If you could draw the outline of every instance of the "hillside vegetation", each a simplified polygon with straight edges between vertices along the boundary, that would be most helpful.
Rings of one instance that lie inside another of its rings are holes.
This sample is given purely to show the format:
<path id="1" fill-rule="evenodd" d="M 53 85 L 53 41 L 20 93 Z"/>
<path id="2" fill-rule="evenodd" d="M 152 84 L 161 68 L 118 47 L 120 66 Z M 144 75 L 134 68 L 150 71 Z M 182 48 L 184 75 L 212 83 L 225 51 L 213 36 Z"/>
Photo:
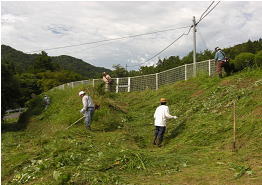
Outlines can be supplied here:
<path id="1" fill-rule="evenodd" d="M 102 72 L 107 71 L 105 72 L 110 72 L 111 70 L 101 67 L 97 67 L 90 64 L 80 59 L 73 57 L 65 55 L 60 55 L 62 56 L 58 56 L 50 57 L 53 62 L 57 64 L 64 70 L 66 70 L 74 72 L 81 75 L 86 78 L 93 78 L 100 77 Z M 1 45 L 1 59 L 3 63 L 12 63 L 17 73 L 26 73 L 30 71 L 32 66 L 35 63 L 36 59 L 42 54 L 27 54 L 21 51 L 19 51 L 9 46 L 5 45 Z"/>
<path id="2" fill-rule="evenodd" d="M 28 103 L 28 110 L 21 116 L 18 124 L 10 123 L 3 126 L 2 135 L 2 184 L 148 184 L 155 185 L 160 184 L 233 184 L 262 184 L 262 127 L 261 123 L 262 107 L 262 69 L 252 70 L 248 69 L 242 72 L 226 78 L 221 79 L 202 76 L 192 79 L 165 86 L 156 91 L 149 90 L 142 92 L 104 94 L 99 87 L 94 88 L 80 86 L 73 89 L 49 91 L 47 94 L 51 97 L 51 105 L 44 111 L 40 95 Z M 171 114 L 178 116 L 178 120 L 170 120 L 164 140 L 164 146 L 160 148 L 152 145 L 154 128 L 153 123 L 153 115 L 161 97 L 167 98 Z M 81 101 L 78 95 L 79 90 L 86 90 L 101 107 L 95 113 L 91 131 L 85 129 L 83 122 L 77 124 L 68 129 L 65 128 L 82 116 L 78 111 L 82 108 Z M 233 131 L 233 101 L 236 101 L 236 151 L 232 151 Z"/>

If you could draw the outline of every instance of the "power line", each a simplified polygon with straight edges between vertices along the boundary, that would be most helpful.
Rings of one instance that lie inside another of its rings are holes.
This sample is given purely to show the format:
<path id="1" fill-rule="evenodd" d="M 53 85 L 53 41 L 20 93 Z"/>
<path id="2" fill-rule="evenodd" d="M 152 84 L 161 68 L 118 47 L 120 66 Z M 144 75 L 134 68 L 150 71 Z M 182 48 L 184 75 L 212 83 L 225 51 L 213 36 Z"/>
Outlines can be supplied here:
<path id="1" fill-rule="evenodd" d="M 78 44 L 64 46 L 51 48 L 42 49 L 42 50 L 37 50 L 29 52 L 29 53 L 42 51 L 44 50 L 45 51 L 50 50 L 61 49 L 66 48 L 79 46 L 93 44 L 104 42 L 119 40 L 124 39 L 137 37 L 147 35 L 159 33 L 164 32 L 171 31 L 175 30 L 182 29 L 190 27 L 191 26 L 183 26 L 185 27 L 181 27 L 170 29 L 162 30 L 146 33 L 133 35 L 121 37 L 110 39 L 106 39 L 98 41 L 82 43 Z"/>
<path id="2" fill-rule="evenodd" d="M 186 35 L 188 35 L 191 29 L 192 29 L 192 25 L 186 34 L 185 33 L 185 32 L 182 34 L 174 41 L 165 48 L 156 54 L 155 55 L 144 62 L 138 65 L 128 66 L 129 67 L 141 66 L 142 65 L 147 62 L 151 60 L 160 54 L 172 45 L 183 36 Z M 220 2 L 219 0 L 218 3 L 216 3 L 210 10 L 210 8 L 214 3 L 216 1 L 212 1 L 210 5 L 208 7 L 201 15 L 199 20 L 196 24 L 196 25 L 201 21 L 209 14 L 211 13 Z"/>
<path id="3" fill-rule="evenodd" d="M 209 12 L 206 13 L 205 16 L 202 17 L 196 24 L 196 25 L 200 22 L 210 13 L 215 9 L 213 8 L 217 8 L 215 7 L 221 2 L 219 1 L 218 1 Z"/>
<path id="4" fill-rule="evenodd" d="M 146 63 L 154 58 L 160 54 L 171 46 L 182 37 L 185 35 L 188 35 L 189 34 L 191 29 L 192 29 L 192 27 L 191 25 L 187 33 L 184 32 L 184 33 L 180 35 L 180 36 L 167 46 L 159 52 L 155 54 L 155 55 L 148 59 L 144 62 L 140 64 L 131 66 L 127 66 L 130 67 L 140 66 Z"/>
<path id="5" fill-rule="evenodd" d="M 215 1 L 212 1 L 212 2 L 208 7 L 201 15 L 198 22 L 195 24 L 198 24 L 202 18 L 204 14 L 205 14 Z"/>

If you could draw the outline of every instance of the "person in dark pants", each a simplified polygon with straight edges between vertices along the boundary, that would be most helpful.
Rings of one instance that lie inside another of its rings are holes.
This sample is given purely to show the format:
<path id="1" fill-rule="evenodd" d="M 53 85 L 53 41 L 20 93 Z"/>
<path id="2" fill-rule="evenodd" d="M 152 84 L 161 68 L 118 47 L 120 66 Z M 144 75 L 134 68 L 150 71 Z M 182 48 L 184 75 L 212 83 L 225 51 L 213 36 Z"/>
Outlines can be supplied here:
<path id="1" fill-rule="evenodd" d="M 173 116 L 169 114 L 169 107 L 166 105 L 167 101 L 165 98 L 161 98 L 160 100 L 160 104 L 162 104 L 156 108 L 154 115 L 155 123 L 154 122 L 155 128 L 155 133 L 153 141 L 153 144 L 158 146 L 160 147 L 163 140 L 166 129 L 166 123 L 167 119 L 177 119 L 177 116 Z"/>

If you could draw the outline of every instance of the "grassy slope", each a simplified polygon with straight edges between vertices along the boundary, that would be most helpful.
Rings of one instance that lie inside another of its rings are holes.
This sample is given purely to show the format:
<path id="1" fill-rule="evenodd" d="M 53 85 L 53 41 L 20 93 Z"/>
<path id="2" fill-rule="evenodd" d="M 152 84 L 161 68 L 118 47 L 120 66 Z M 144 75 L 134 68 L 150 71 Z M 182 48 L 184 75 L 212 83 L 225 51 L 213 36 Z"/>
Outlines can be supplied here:
<path id="1" fill-rule="evenodd" d="M 67 130 L 65 128 L 80 117 L 81 101 L 76 93 L 84 87 L 62 91 L 57 90 L 48 93 L 52 99 L 52 104 L 47 110 L 42 112 L 40 103 L 27 113 L 26 118 L 30 117 L 26 130 L 2 132 L 2 184 L 14 183 L 43 184 L 60 184 L 64 183 L 79 184 L 185 184 L 262 184 L 262 159 L 261 155 L 262 147 L 262 132 L 261 117 L 262 111 L 261 70 L 247 71 L 224 79 L 210 78 L 203 76 L 187 81 L 183 81 L 163 87 L 156 91 L 150 91 L 104 95 L 99 94 L 97 90 L 88 89 L 89 93 L 97 103 L 101 104 L 101 109 L 95 113 L 92 132 L 86 131 L 82 122 Z M 160 98 L 167 97 L 171 113 L 180 119 L 168 121 L 168 131 L 165 136 L 164 147 L 160 148 L 155 147 L 151 144 L 154 127 L 152 116 Z M 232 100 L 237 100 L 236 106 L 237 120 L 237 152 L 232 152 Z M 30 118 L 31 113 L 37 114 Z"/>

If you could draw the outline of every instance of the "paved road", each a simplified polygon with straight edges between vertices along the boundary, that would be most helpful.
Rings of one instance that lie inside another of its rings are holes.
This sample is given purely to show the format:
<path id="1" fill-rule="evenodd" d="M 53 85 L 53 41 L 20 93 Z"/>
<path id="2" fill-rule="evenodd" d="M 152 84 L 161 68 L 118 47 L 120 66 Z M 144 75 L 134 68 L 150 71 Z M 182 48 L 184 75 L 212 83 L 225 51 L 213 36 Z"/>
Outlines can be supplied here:
<path id="1" fill-rule="evenodd" d="M 14 112 L 16 113 L 11 113 L 7 115 L 4 116 L 4 119 L 8 119 L 19 118 L 19 115 L 23 112 Z"/>

